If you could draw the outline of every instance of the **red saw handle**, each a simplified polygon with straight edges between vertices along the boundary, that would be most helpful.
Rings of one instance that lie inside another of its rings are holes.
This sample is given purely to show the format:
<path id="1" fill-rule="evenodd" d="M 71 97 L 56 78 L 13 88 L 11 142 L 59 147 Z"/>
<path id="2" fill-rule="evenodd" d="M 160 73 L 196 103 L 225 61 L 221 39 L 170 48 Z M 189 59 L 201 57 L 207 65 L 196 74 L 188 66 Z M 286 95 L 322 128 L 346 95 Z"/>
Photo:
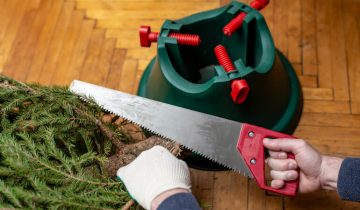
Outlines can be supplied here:
<path id="1" fill-rule="evenodd" d="M 297 194 L 299 183 L 299 178 L 293 181 L 286 181 L 284 187 L 280 189 L 276 189 L 266 185 L 265 176 L 265 157 L 263 141 L 264 138 L 289 138 L 294 139 L 295 137 L 285 134 L 269 130 L 264 128 L 243 123 L 240 134 L 240 139 L 239 137 L 237 148 L 246 163 L 258 185 L 263 189 L 269 191 L 277 193 L 288 196 L 294 196 Z M 288 153 L 288 158 L 295 159 L 294 153 Z"/>

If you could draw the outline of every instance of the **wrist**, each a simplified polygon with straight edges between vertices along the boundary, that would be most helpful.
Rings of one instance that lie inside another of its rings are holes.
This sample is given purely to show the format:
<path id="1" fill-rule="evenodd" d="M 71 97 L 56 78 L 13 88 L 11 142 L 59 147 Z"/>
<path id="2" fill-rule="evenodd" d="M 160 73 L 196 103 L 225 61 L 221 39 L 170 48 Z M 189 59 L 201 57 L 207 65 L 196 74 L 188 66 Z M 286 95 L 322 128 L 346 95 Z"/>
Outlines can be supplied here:
<path id="1" fill-rule="evenodd" d="M 176 188 L 174 189 L 168 190 L 160 194 L 153 199 L 151 203 L 151 210 L 156 210 L 162 202 L 168 198 L 169 197 L 175 194 L 182 193 L 187 193 L 191 192 L 187 189 L 180 188 Z"/>
<path id="2" fill-rule="evenodd" d="M 322 170 L 320 182 L 321 182 L 321 189 L 328 190 L 337 190 L 337 182 L 340 169 L 343 159 L 338 157 L 324 156 L 322 158 Z"/>

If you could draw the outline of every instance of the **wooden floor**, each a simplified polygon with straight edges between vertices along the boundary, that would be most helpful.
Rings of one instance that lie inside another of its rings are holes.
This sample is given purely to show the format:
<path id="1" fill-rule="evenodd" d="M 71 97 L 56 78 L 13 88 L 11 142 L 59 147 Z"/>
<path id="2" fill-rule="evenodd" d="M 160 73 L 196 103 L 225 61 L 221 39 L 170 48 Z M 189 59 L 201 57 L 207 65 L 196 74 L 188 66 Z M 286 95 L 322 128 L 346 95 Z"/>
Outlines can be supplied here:
<path id="1" fill-rule="evenodd" d="M 21 81 L 36 82 L 46 85 L 54 84 L 67 85 L 74 79 L 79 79 L 132 93 L 136 92 L 139 80 L 148 62 L 155 54 L 156 47 L 148 48 L 140 48 L 138 38 L 138 27 L 143 24 L 151 25 L 154 30 L 158 30 L 165 18 L 170 19 L 181 18 L 196 12 L 218 7 L 229 2 L 217 0 L 185 0 L 179 1 L 163 0 L 0 0 L 0 72 Z M 295 135 L 308 140 L 324 153 L 345 156 L 360 156 L 360 0 L 272 0 L 268 6 L 262 11 L 274 38 L 276 45 L 289 59 L 295 68 L 303 87 L 304 99 L 304 111 Z M 193 192 L 207 209 L 221 210 L 254 209 L 284 209 L 288 210 L 307 209 L 338 209 L 360 209 L 360 204 L 341 201 L 335 192 L 321 192 L 290 198 L 268 195 L 258 188 L 254 182 L 231 172 L 209 172 L 192 170 Z"/>

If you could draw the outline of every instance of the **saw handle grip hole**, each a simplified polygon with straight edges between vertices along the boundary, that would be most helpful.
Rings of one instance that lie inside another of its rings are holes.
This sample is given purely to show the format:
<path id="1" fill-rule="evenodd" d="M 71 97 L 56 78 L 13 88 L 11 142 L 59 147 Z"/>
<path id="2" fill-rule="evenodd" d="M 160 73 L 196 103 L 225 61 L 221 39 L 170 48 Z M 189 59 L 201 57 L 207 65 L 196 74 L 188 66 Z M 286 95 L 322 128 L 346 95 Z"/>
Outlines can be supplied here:
<path id="1" fill-rule="evenodd" d="M 296 138 L 289 135 L 281 133 L 264 128 L 244 123 L 243 122 L 238 143 L 237 148 L 240 154 L 244 160 L 249 169 L 260 188 L 270 192 L 288 196 L 295 196 L 297 193 L 299 183 L 299 179 L 292 181 L 286 181 L 284 187 L 279 189 L 272 188 L 269 184 L 271 177 L 269 177 L 270 172 L 269 168 L 265 162 L 266 158 L 266 149 L 263 143 L 264 138 Z M 288 158 L 295 159 L 295 157 L 292 153 L 288 153 Z"/>

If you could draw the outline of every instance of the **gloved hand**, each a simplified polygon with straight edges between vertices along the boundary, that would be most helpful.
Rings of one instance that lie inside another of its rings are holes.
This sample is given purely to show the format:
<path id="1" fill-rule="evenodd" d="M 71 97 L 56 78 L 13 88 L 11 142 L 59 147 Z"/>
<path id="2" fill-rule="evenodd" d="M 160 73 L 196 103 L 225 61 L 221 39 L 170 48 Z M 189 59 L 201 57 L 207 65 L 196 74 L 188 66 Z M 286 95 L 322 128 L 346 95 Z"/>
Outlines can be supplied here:
<path id="1" fill-rule="evenodd" d="M 152 200 L 160 194 L 166 191 L 177 188 L 185 189 L 190 191 L 190 174 L 187 165 L 184 161 L 178 159 L 162 146 L 155 146 L 152 148 L 143 152 L 132 162 L 128 165 L 120 168 L 117 172 L 117 176 L 122 180 L 131 196 L 142 206 L 146 209 L 150 209 Z"/>

